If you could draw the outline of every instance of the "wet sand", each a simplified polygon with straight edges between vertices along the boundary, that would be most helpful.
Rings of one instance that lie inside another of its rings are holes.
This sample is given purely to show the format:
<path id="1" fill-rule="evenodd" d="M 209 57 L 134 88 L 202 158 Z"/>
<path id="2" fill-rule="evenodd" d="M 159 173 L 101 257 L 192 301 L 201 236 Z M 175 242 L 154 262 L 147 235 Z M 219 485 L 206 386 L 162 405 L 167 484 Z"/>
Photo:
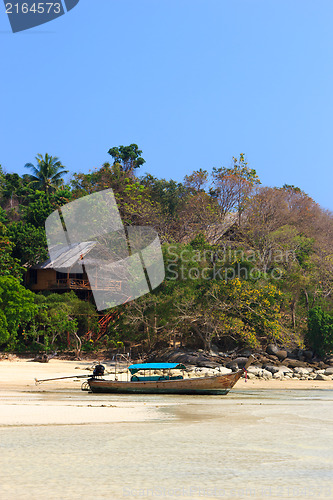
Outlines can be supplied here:
<path id="1" fill-rule="evenodd" d="M 151 419 L 155 406 L 145 402 L 124 402 L 120 401 L 113 405 L 107 400 L 102 402 L 94 398 L 87 398 L 87 392 L 81 390 L 81 386 L 85 379 L 83 378 L 58 380 L 40 383 L 36 385 L 35 378 L 40 379 L 58 377 L 65 377 L 74 374 L 78 376 L 92 374 L 84 368 L 93 366 L 91 362 L 66 361 L 52 360 L 44 364 L 28 361 L 0 361 L 0 425 L 21 425 L 78 424 L 94 423 L 143 421 Z"/>

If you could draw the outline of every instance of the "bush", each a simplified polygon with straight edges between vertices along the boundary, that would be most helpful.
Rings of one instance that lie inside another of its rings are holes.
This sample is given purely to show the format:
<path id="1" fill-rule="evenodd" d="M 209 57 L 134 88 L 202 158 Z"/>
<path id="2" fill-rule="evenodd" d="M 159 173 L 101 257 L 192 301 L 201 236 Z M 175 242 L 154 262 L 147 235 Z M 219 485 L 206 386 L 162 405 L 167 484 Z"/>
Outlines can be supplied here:
<path id="1" fill-rule="evenodd" d="M 15 347 L 17 340 L 17 335 L 19 328 L 24 328 L 27 323 L 33 319 L 37 312 L 37 308 L 34 303 L 34 294 L 30 291 L 25 289 L 16 278 L 9 276 L 0 276 L 0 344 L 12 349 Z"/>
<path id="2" fill-rule="evenodd" d="M 309 344 L 316 353 L 322 356 L 329 354 L 333 352 L 333 316 L 330 314 L 322 310 L 321 307 L 317 306 L 309 311 L 308 326 L 307 340 Z"/>

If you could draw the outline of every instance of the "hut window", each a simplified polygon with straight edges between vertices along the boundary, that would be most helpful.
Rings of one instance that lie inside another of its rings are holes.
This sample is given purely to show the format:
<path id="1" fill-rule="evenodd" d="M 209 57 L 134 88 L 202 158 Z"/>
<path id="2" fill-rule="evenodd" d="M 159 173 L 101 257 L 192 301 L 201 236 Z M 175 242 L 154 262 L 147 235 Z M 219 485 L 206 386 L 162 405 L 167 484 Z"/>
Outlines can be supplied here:
<path id="1" fill-rule="evenodd" d="M 30 284 L 34 284 L 33 285 L 37 284 L 37 276 L 38 278 L 37 270 L 35 269 L 30 269 L 29 276 L 30 274 L 29 278 Z"/>
<path id="2" fill-rule="evenodd" d="M 67 279 L 67 273 L 58 272 L 57 270 L 56 275 L 56 279 L 58 280 L 63 279 Z"/>

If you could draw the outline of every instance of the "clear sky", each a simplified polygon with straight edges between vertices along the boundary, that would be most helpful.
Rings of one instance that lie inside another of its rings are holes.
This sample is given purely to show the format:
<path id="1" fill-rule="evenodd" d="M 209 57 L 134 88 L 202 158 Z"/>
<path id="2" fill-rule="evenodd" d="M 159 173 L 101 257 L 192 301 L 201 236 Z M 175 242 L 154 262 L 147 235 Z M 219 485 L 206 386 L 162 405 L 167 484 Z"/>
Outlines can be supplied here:
<path id="1" fill-rule="evenodd" d="M 107 152 L 110 147 L 138 143 L 147 162 L 139 173 L 147 171 L 158 177 L 180 180 L 195 169 L 229 166 L 233 157 L 245 152 L 250 167 L 255 168 L 264 185 L 280 186 L 286 183 L 299 186 L 324 207 L 333 210 L 332 186 L 333 182 L 332 136 L 333 102 L 333 0 L 123 0 L 80 0 L 79 4 L 65 15 L 40 27 L 15 34 L 11 32 L 3 3 L 0 4 L 0 162 L 6 171 L 24 173 L 24 163 L 33 161 L 37 153 L 56 155 L 70 171 L 88 171 L 111 159 Z"/>

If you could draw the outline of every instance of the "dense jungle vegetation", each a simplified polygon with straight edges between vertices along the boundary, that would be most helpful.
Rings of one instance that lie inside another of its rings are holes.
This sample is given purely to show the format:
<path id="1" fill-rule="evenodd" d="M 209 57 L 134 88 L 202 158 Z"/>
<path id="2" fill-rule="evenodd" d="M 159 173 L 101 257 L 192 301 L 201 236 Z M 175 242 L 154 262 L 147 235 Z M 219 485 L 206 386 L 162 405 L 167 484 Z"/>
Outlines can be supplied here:
<path id="1" fill-rule="evenodd" d="M 37 350 L 48 351 L 65 349 L 91 351 L 101 348 L 118 348 L 138 345 L 147 350 L 172 343 L 208 350 L 214 345 L 223 350 L 245 346 L 257 348 L 271 342 L 287 346 L 310 346 L 319 356 L 333 351 L 333 252 L 333 214 L 322 208 L 298 187 L 286 184 L 281 187 L 262 186 L 256 171 L 247 164 L 244 154 L 233 158 L 229 167 L 213 167 L 210 171 L 201 169 L 188 173 L 182 182 L 157 178 L 149 174 L 140 175 L 139 170 L 145 162 L 137 144 L 110 148 L 110 162 L 87 173 L 73 173 L 66 184 L 63 177 L 69 173 L 58 158 L 46 154 L 37 156 L 34 163 L 26 163 L 26 174 L 9 173 L 0 166 L 0 349 L 19 352 Z M 81 300 L 73 293 L 33 293 L 24 286 L 24 275 L 28 267 L 48 258 L 44 223 L 51 211 L 71 201 L 107 188 L 113 189 L 124 224 L 154 227 L 158 233 L 163 246 L 166 274 L 165 280 L 154 292 L 112 310 L 109 326 L 102 331 L 98 322 L 100 318 L 93 303 Z"/>

